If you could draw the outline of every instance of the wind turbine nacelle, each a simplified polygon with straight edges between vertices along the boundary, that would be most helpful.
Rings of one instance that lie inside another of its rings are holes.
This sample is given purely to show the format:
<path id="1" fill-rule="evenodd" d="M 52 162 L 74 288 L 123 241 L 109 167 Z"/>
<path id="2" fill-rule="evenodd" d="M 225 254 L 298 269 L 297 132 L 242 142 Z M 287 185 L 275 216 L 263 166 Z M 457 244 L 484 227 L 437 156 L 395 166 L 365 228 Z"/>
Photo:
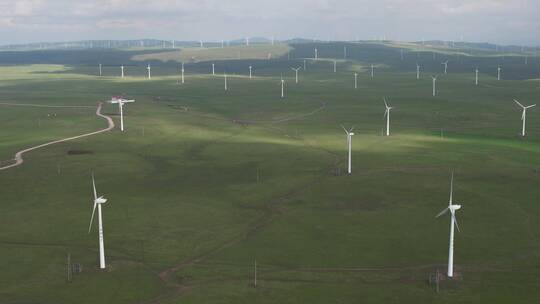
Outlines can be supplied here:
<path id="1" fill-rule="evenodd" d="M 348 134 L 350 135 L 351 136 L 355 135 L 356 134 L 352 132 Z"/>
<path id="2" fill-rule="evenodd" d="M 100 197 L 95 200 L 95 204 L 103 204 L 107 202 L 107 199 L 103 197 Z"/>
<path id="3" fill-rule="evenodd" d="M 450 209 L 454 210 L 458 210 L 461 209 L 461 205 L 452 205 L 451 204 Z"/>

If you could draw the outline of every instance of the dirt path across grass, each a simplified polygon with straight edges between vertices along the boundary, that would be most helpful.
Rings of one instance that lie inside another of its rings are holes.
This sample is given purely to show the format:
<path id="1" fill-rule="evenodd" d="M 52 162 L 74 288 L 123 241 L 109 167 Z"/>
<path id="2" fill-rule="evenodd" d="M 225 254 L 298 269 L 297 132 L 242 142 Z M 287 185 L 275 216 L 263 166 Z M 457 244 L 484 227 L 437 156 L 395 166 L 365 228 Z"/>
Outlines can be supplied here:
<path id="1" fill-rule="evenodd" d="M 53 141 L 35 146 L 19 151 L 16 153 L 12 163 L 8 165 L 2 166 L 1 165 L 0 170 L 4 170 L 12 168 L 20 165 L 24 163 L 23 154 L 35 150 L 55 144 L 69 141 L 95 135 L 112 130 L 115 126 L 114 122 L 110 116 L 105 115 L 101 113 L 102 107 L 102 103 L 99 103 L 96 111 L 96 115 L 103 118 L 107 121 L 108 125 L 106 128 L 96 131 L 75 136 Z M 23 104 L 16 104 L 0 103 L 0 105 L 17 106 L 45 107 L 60 108 L 87 108 L 90 106 L 49 106 L 45 105 Z"/>

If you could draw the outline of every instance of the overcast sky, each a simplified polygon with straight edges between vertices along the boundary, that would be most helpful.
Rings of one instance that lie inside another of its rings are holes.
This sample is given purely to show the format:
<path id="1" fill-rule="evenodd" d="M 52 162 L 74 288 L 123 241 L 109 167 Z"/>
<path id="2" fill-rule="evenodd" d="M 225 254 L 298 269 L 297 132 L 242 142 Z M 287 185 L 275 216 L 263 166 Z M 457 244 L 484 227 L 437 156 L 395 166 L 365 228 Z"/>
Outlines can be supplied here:
<path id="1" fill-rule="evenodd" d="M 58 0 L 0 0 L 0 44 L 46 41 L 61 41 L 95 39 L 126 39 L 155 38 L 160 39 L 220 41 L 243 37 L 274 36 L 277 40 L 298 37 L 341 40 L 385 38 L 412 41 L 424 39 L 461 40 L 513 44 L 540 45 L 540 0 L 264 0 Z"/>

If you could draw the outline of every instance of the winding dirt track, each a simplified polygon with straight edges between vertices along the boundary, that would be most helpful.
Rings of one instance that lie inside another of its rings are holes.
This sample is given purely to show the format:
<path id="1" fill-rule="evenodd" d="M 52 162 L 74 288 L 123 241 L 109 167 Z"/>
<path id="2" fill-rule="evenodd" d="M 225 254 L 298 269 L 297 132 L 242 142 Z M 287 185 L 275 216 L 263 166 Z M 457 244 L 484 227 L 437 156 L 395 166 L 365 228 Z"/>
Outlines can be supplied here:
<path id="1" fill-rule="evenodd" d="M 23 154 L 31 151 L 55 144 L 69 141 L 86 137 L 98 134 L 112 130 L 115 126 L 114 122 L 111 117 L 105 115 L 101 113 L 102 103 L 99 103 L 96 111 L 96 115 L 103 118 L 108 121 L 108 126 L 105 128 L 100 130 L 71 137 L 53 141 L 42 144 L 35 146 L 19 151 L 15 155 L 14 160 L 15 162 L 9 165 L 4 166 L 0 167 L 0 170 L 4 170 L 12 168 L 20 165 L 24 163 Z M 49 106 L 45 105 L 23 104 L 14 104 L 0 103 L 0 105 L 17 106 L 47 107 L 56 108 L 88 108 L 88 106 Z"/>

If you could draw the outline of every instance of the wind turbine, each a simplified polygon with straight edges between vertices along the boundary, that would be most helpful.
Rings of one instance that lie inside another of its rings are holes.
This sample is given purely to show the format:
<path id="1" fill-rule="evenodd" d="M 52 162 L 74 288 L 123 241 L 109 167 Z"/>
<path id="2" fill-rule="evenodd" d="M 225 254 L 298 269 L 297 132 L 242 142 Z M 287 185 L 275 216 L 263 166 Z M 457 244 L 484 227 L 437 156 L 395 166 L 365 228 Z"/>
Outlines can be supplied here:
<path id="1" fill-rule="evenodd" d="M 436 84 L 437 76 L 432 76 L 433 84 L 433 96 L 436 96 Z"/>
<path id="2" fill-rule="evenodd" d="M 344 59 L 348 58 L 347 57 L 347 48 L 348 47 L 344 46 Z"/>
<path id="3" fill-rule="evenodd" d="M 124 78 L 124 67 L 122 64 L 121 69 L 121 78 Z"/>
<path id="4" fill-rule="evenodd" d="M 375 65 L 371 64 L 371 79 L 375 78 L 374 77 L 374 66 Z"/>
<path id="5" fill-rule="evenodd" d="M 358 85 L 357 87 L 358 81 L 357 82 L 358 77 L 358 73 L 356 71 L 354 74 L 354 88 L 357 89 Z"/>
<path id="6" fill-rule="evenodd" d="M 522 136 L 523 138 L 526 134 L 526 113 L 527 109 L 531 108 L 536 106 L 536 104 L 527 106 L 523 106 L 518 100 L 514 99 L 515 103 L 519 105 L 523 109 L 522 116 L 521 120 L 523 121 L 522 128 Z"/>
<path id="7" fill-rule="evenodd" d="M 149 63 L 147 67 L 148 73 L 148 79 L 151 79 L 151 67 Z"/>
<path id="8" fill-rule="evenodd" d="M 99 63 L 99 76 L 102 76 L 102 65 L 103 64 Z"/>
<path id="9" fill-rule="evenodd" d="M 215 76 L 215 63 L 212 63 L 212 75 Z"/>
<path id="10" fill-rule="evenodd" d="M 306 68 L 306 61 L 304 58 L 303 63 L 303 69 L 305 72 Z"/>
<path id="11" fill-rule="evenodd" d="M 109 103 L 114 104 L 118 104 L 119 106 L 120 120 L 121 118 L 120 124 L 121 130 L 123 133 L 124 129 L 123 112 L 123 107 L 125 103 L 131 103 L 136 101 L 134 100 L 127 100 L 121 97 L 113 97 L 109 102 Z"/>
<path id="12" fill-rule="evenodd" d="M 92 225 L 95 212 L 97 206 L 98 211 L 99 241 L 99 251 L 100 265 L 100 269 L 105 269 L 106 267 L 105 261 L 104 244 L 103 230 L 102 211 L 101 205 L 107 202 L 107 199 L 102 196 L 98 197 L 96 189 L 94 176 L 92 173 L 92 181 L 94 197 L 94 201 L 92 214 L 88 232 L 89 234 L 91 231 Z"/>
<path id="13" fill-rule="evenodd" d="M 226 91 L 228 90 L 227 83 L 227 75 L 224 71 L 224 90 Z"/>
<path id="14" fill-rule="evenodd" d="M 249 37 L 247 37 L 246 36 L 245 41 L 246 46 L 249 46 Z"/>
<path id="15" fill-rule="evenodd" d="M 318 50 L 316 47 L 314 50 L 314 59 L 317 60 L 318 58 Z"/>
<path id="16" fill-rule="evenodd" d="M 416 69 L 416 78 L 417 80 L 420 79 L 420 66 L 417 62 Z"/>
<path id="17" fill-rule="evenodd" d="M 295 70 L 295 83 L 298 84 L 298 72 L 301 68 L 302 67 L 298 67 L 296 68 L 291 68 L 294 72 Z"/>
<path id="18" fill-rule="evenodd" d="M 337 71 L 337 62 L 335 59 L 333 62 L 333 70 L 335 74 Z"/>
<path id="19" fill-rule="evenodd" d="M 460 231 L 455 215 L 455 211 L 460 209 L 462 205 L 457 205 L 453 204 L 453 173 L 452 171 L 451 179 L 449 204 L 447 208 L 440 212 L 436 217 L 437 218 L 441 216 L 450 211 L 451 217 L 450 231 L 449 248 L 448 265 L 448 269 L 447 276 L 452 279 L 453 275 L 453 263 L 454 241 L 454 226 Z"/>
<path id="20" fill-rule="evenodd" d="M 497 71 L 497 80 L 499 80 L 500 82 L 501 78 L 501 70 L 502 70 L 501 66 L 498 66 Z"/>
<path id="21" fill-rule="evenodd" d="M 181 69 L 182 73 L 182 84 L 184 84 L 184 64 L 182 61 L 182 71 Z"/>
<path id="22" fill-rule="evenodd" d="M 249 79 L 252 79 L 252 67 L 250 64 L 249 69 Z"/>
<path id="23" fill-rule="evenodd" d="M 383 118 L 386 117 L 386 136 L 389 136 L 390 134 L 390 110 L 394 108 L 389 106 L 388 105 L 386 98 L 385 97 L 383 98 L 385 105 L 386 109 Z"/>
<path id="24" fill-rule="evenodd" d="M 200 40 L 200 48 L 204 48 L 203 42 L 204 41 Z"/>
<path id="25" fill-rule="evenodd" d="M 475 71 L 475 85 L 478 86 L 479 82 L 479 71 L 478 66 Z"/>
<path id="26" fill-rule="evenodd" d="M 347 136 L 347 140 L 348 156 L 348 174 L 351 174 L 352 170 L 352 136 L 356 135 L 352 132 L 354 129 L 354 125 L 348 132 L 343 125 L 342 127 L 345 132 Z"/>
<path id="27" fill-rule="evenodd" d="M 445 62 L 440 63 L 444 65 L 444 74 L 446 75 L 447 74 L 448 60 Z"/>
<path id="28" fill-rule="evenodd" d="M 285 81 L 281 75 L 281 98 L 284 98 L 284 87 Z"/>

